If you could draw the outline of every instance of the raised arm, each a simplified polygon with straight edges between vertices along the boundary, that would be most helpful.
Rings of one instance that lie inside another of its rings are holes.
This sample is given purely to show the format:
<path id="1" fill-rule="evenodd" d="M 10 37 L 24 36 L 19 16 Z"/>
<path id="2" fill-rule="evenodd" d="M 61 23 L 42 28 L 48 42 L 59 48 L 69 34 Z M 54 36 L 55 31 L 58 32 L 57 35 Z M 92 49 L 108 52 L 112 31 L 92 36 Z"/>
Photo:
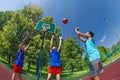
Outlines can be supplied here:
<path id="1" fill-rule="evenodd" d="M 32 40 L 30 40 L 30 41 L 24 50 L 24 51 L 28 51 L 27 50 L 30 46 L 32 42 Z"/>
<path id="2" fill-rule="evenodd" d="M 77 32 L 78 39 L 82 41 L 83 42 L 85 42 L 85 39 L 80 36 L 88 37 L 86 34 L 79 32 L 79 27 L 78 27 L 76 28 L 75 29 L 76 34 Z"/>
<path id="3" fill-rule="evenodd" d="M 75 31 L 79 37 L 81 36 L 88 37 L 86 34 L 79 32 L 79 27 L 78 27 L 74 29 L 76 30 Z"/>
<path id="4" fill-rule="evenodd" d="M 85 39 L 81 37 L 79 37 L 77 38 L 83 42 L 85 42 Z"/>
<path id="5" fill-rule="evenodd" d="M 50 46 L 50 50 L 52 50 L 52 49 L 53 42 L 54 36 L 53 34 L 51 39 Z"/>
<path id="6" fill-rule="evenodd" d="M 62 37 L 60 35 L 59 39 L 60 39 L 59 45 L 57 50 L 59 51 L 61 48 L 62 41 Z"/>
<path id="7" fill-rule="evenodd" d="M 24 46 L 25 41 L 28 39 L 29 35 L 29 34 L 27 30 L 26 35 L 25 37 L 19 45 L 19 49 L 23 48 L 21 47 Z"/>

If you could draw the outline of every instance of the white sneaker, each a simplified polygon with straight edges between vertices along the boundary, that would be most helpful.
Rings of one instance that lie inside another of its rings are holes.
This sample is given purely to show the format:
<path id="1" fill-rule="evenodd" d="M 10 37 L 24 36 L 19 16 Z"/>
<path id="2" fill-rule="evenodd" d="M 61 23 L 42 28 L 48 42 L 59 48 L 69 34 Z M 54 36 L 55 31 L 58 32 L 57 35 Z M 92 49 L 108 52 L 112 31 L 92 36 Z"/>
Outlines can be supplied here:
<path id="1" fill-rule="evenodd" d="M 104 69 L 100 70 L 100 73 L 103 73 L 104 71 Z"/>

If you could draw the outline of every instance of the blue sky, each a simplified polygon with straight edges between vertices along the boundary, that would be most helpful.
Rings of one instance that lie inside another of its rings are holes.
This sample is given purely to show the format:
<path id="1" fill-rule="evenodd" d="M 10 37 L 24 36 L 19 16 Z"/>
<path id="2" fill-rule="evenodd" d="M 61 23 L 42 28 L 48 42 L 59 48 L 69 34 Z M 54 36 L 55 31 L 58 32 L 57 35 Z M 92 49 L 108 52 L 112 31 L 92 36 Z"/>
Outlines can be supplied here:
<path id="1" fill-rule="evenodd" d="M 108 25 L 108 24 L 105 23 L 103 19 L 104 19 L 106 16 L 108 20 L 114 27 L 119 36 L 120 36 L 120 4 L 119 6 L 120 0 L 1 0 L 0 3 L 0 11 L 13 10 L 15 11 L 23 8 L 23 7 L 31 2 L 33 4 L 40 6 L 44 9 L 44 13 L 43 16 L 53 16 L 54 19 L 56 23 L 56 25 L 61 27 L 61 30 L 63 38 L 70 37 L 76 37 L 74 30 L 75 27 L 78 26 L 80 27 L 80 31 L 85 33 L 90 30 L 91 30 L 94 32 L 95 36 L 94 38 L 96 42 L 96 45 L 99 46 L 101 45 L 106 47 L 110 47 L 118 41 L 118 39 L 114 33 L 113 32 Z M 68 18 L 69 22 L 68 24 L 63 24 L 62 21 L 63 17 Z"/>

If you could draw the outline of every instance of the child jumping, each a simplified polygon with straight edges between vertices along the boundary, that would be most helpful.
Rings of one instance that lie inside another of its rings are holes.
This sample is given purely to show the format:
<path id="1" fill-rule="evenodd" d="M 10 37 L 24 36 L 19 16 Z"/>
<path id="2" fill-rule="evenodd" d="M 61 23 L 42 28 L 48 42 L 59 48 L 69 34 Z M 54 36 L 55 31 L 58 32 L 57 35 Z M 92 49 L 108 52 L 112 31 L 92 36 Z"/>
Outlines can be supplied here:
<path id="1" fill-rule="evenodd" d="M 31 43 L 31 40 L 25 49 L 24 45 L 25 41 L 29 38 L 29 34 L 30 33 L 26 32 L 26 36 L 25 37 L 19 45 L 19 49 L 16 55 L 15 61 L 14 62 L 13 69 L 12 80 L 15 80 L 16 75 L 18 74 L 18 76 L 19 80 L 22 80 L 22 69 L 24 62 L 24 54 L 27 50 L 29 47 Z"/>
<path id="2" fill-rule="evenodd" d="M 100 58 L 102 58 L 100 56 L 100 52 L 99 51 L 95 45 L 94 38 L 93 40 L 94 34 L 92 31 L 88 31 L 86 34 L 79 32 L 79 28 L 77 28 L 79 27 L 75 28 L 75 32 L 77 33 L 79 40 L 80 40 L 85 43 L 86 47 L 85 45 L 87 52 L 88 56 L 90 64 L 89 63 L 90 67 L 90 80 L 100 80 L 99 76 L 98 78 L 99 72 L 100 74 L 103 70 L 102 62 Z M 83 38 L 84 36 L 86 38 Z M 83 37 L 81 37 L 82 35 Z"/>
<path id="3" fill-rule="evenodd" d="M 62 72 L 62 70 L 60 66 L 61 66 L 60 56 L 60 52 L 59 52 L 61 47 L 62 41 L 62 37 L 59 37 L 60 40 L 58 48 L 56 47 L 58 46 L 53 46 L 53 39 L 55 38 L 53 34 L 51 39 L 50 46 L 50 66 L 48 70 L 48 76 L 47 80 L 51 80 L 52 75 L 55 74 L 56 74 L 56 79 L 59 80 L 60 80 L 60 75 Z"/>

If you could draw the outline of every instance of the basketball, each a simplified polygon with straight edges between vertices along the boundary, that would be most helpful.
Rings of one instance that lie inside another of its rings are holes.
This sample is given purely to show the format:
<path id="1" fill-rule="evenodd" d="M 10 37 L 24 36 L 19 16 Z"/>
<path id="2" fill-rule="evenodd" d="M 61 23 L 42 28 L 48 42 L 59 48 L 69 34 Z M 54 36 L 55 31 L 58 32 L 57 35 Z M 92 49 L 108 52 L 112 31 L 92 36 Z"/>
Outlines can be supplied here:
<path id="1" fill-rule="evenodd" d="M 63 18 L 63 23 L 66 24 L 68 23 L 68 19 L 67 18 Z"/>

